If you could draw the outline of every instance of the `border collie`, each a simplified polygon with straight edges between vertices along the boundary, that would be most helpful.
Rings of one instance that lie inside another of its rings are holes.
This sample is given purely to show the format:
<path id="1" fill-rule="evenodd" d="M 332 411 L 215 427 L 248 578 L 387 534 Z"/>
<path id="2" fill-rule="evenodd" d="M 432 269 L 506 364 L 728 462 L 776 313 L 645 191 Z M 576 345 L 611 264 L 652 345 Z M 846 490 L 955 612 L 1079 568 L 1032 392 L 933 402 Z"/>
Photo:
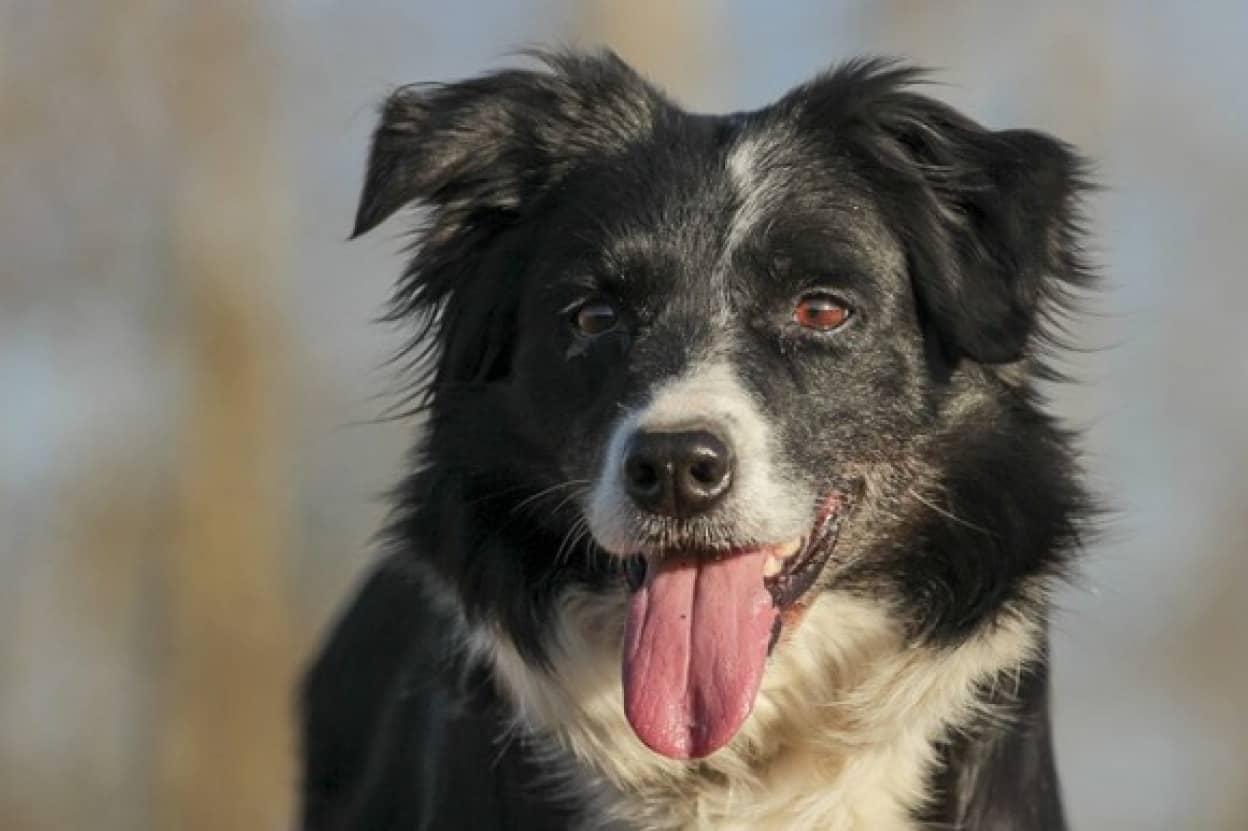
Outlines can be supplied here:
<path id="1" fill-rule="evenodd" d="M 329 638 L 303 685 L 303 824 L 308 829 L 780 828 L 785 829 L 1061 829 L 1063 824 L 1046 707 L 1049 596 L 1078 551 L 1089 511 L 1071 436 L 1045 412 L 1035 383 L 1048 378 L 1052 325 L 1092 281 L 1079 253 L 1086 166 L 1070 147 L 1041 132 L 990 130 L 915 90 L 922 73 L 892 60 L 854 60 L 815 78 L 764 109 L 721 116 L 687 113 L 611 53 L 540 53 L 538 68 L 498 71 L 458 83 L 401 87 L 383 104 L 353 234 L 365 234 L 405 205 L 425 206 L 412 257 L 397 287 L 390 317 L 411 324 L 412 356 L 427 422 L 386 534 L 387 552 Z"/>

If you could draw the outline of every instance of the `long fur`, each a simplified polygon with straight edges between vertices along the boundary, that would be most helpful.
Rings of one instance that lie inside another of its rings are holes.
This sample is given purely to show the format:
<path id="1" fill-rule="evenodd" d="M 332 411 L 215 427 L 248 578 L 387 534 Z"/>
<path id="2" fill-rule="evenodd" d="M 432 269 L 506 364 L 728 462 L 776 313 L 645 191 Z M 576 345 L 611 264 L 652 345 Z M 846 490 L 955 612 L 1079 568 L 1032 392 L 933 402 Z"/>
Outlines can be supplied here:
<path id="1" fill-rule="evenodd" d="M 893 61 L 848 62 L 758 112 L 702 117 L 685 113 L 611 54 L 544 54 L 542 69 L 501 71 L 457 84 L 402 87 L 384 104 L 354 230 L 363 234 L 408 203 L 429 207 L 392 305 L 391 318 L 410 322 L 419 403 L 430 417 L 410 474 L 396 491 L 386 558 L 335 630 L 304 684 L 304 827 L 998 829 L 1061 829 L 1063 822 L 1046 709 L 1048 597 L 1077 554 L 1092 508 L 1080 480 L 1073 437 L 1045 413 L 1035 382 L 1056 376 L 1043 357 L 1059 345 L 1055 326 L 1093 279 L 1081 261 L 1079 200 L 1087 188 L 1085 165 L 1064 143 L 1034 131 L 991 131 L 914 90 L 922 75 Z M 728 747 L 696 763 L 668 760 L 641 745 L 623 715 L 619 653 L 628 600 L 624 558 L 638 524 L 612 482 L 621 443 L 651 414 L 699 409 L 683 389 L 712 389 L 755 421 L 758 498 L 727 503 L 717 524 L 665 526 L 665 533 L 712 546 L 796 526 L 834 476 L 858 489 L 831 563 L 808 598 L 802 624 L 781 634 L 750 717 Z M 766 286 L 797 285 L 820 269 L 866 310 L 856 328 L 821 342 L 744 309 L 787 303 Z M 627 326 L 593 342 L 571 339 L 549 317 L 579 291 L 619 296 Z"/>

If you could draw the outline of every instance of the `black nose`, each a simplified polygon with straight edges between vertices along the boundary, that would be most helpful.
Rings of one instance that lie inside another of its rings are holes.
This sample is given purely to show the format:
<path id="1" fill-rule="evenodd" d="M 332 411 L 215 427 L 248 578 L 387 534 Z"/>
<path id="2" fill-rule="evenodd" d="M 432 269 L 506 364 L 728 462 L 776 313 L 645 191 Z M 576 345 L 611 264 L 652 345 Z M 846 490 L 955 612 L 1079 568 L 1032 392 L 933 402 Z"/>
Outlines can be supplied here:
<path id="1" fill-rule="evenodd" d="M 638 506 L 653 513 L 677 517 L 687 517 L 710 510 L 728 491 L 732 483 L 733 461 L 730 450 L 720 438 L 705 430 L 669 433 L 645 432 L 636 435 L 626 449 L 623 472 L 625 489 Z"/>

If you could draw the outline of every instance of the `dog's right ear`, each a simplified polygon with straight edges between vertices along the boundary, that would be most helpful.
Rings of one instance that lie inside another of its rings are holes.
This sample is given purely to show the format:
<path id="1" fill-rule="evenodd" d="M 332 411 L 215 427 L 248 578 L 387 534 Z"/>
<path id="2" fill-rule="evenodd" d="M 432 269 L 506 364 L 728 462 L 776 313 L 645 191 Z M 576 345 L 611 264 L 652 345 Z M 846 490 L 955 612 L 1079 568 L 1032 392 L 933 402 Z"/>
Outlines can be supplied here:
<path id="1" fill-rule="evenodd" d="M 399 89 L 385 101 L 374 137 L 352 237 L 368 232 L 406 204 L 421 201 L 435 209 L 428 239 L 444 239 L 482 215 L 518 215 L 529 202 L 547 189 L 589 149 L 610 151 L 645 135 L 650 129 L 659 94 L 612 53 L 596 54 L 537 54 L 546 70 L 507 70 L 448 85 L 414 85 Z"/>
<path id="2" fill-rule="evenodd" d="M 373 140 L 352 236 L 358 236 L 374 228 L 404 205 L 420 200 L 454 211 L 455 206 L 505 210 L 518 204 L 526 173 L 524 159 L 518 158 L 521 132 L 519 113 L 532 93 L 533 82 L 528 73 L 509 72 L 453 85 L 413 85 L 396 90 L 384 103 Z"/>

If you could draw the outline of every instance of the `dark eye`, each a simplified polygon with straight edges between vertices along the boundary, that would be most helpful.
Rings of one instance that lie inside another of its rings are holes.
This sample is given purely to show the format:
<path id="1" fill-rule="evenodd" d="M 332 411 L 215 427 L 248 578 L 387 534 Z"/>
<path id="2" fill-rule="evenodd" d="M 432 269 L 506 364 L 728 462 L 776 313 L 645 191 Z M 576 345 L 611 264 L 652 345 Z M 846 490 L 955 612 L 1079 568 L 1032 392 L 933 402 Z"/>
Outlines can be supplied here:
<path id="1" fill-rule="evenodd" d="M 572 324 L 579 333 L 585 336 L 597 336 L 611 331 L 618 325 L 619 319 L 618 313 L 614 306 L 607 302 L 600 300 L 591 300 L 576 308 L 572 315 Z"/>
<path id="2" fill-rule="evenodd" d="M 800 298 L 793 314 L 794 321 L 803 328 L 818 332 L 830 332 L 839 328 L 847 322 L 851 315 L 851 310 L 835 296 L 826 293 L 818 292 L 805 295 Z"/>

